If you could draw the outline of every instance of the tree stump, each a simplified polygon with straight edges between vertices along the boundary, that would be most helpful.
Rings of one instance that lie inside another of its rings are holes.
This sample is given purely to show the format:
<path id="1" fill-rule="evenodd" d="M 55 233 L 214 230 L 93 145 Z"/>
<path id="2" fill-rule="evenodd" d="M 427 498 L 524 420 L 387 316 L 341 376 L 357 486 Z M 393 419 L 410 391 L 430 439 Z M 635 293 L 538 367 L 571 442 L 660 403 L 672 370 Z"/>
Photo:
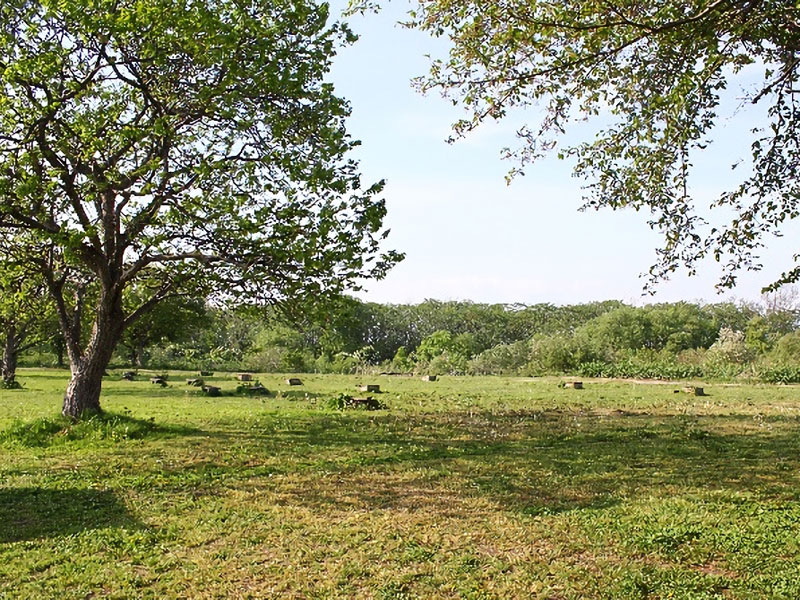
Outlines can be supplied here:
<path id="1" fill-rule="evenodd" d="M 302 381 L 298 378 L 290 378 L 286 380 L 286 383 L 290 386 L 298 386 L 303 385 Z"/>
<path id="2" fill-rule="evenodd" d="M 370 393 L 380 393 L 380 385 L 373 384 L 369 384 L 367 385 L 363 385 L 359 387 L 360 391 Z"/>
<path id="3" fill-rule="evenodd" d="M 381 403 L 375 399 L 371 397 L 366 397 L 364 398 L 351 398 L 349 403 L 352 408 L 363 408 L 369 410 L 378 410 L 382 408 Z"/>
<path id="4" fill-rule="evenodd" d="M 256 384 L 247 388 L 246 393 L 251 396 L 256 396 L 269 395 L 269 390 L 260 384 Z"/>
<path id="5" fill-rule="evenodd" d="M 703 387 L 691 386 L 685 386 L 682 390 L 686 393 L 697 396 L 705 396 L 704 389 Z"/>

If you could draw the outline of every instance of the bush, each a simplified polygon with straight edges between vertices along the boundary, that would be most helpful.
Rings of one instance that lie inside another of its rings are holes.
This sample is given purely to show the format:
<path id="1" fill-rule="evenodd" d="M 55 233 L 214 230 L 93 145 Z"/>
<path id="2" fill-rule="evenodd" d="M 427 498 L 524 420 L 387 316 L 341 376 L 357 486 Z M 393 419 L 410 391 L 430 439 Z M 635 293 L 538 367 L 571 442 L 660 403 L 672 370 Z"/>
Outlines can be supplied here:
<path id="1" fill-rule="evenodd" d="M 520 341 L 510 344 L 502 344 L 486 350 L 474 357 L 468 364 L 468 372 L 473 375 L 518 374 L 525 370 L 530 361 L 531 355 L 530 343 L 526 341 Z"/>
<path id="2" fill-rule="evenodd" d="M 416 350 L 416 358 L 420 361 L 432 361 L 446 354 L 450 356 L 463 356 L 465 361 L 469 359 L 475 344 L 473 336 L 466 334 L 461 334 L 454 337 L 448 330 L 439 330 L 424 338 Z"/>
<path id="3" fill-rule="evenodd" d="M 534 337 L 531 344 L 531 348 L 529 368 L 533 374 L 576 372 L 582 364 L 595 361 L 601 361 L 604 357 L 592 345 L 586 336 L 555 335 Z"/>
<path id="4" fill-rule="evenodd" d="M 458 352 L 445 351 L 429 361 L 420 361 L 417 366 L 417 369 L 433 375 L 462 375 L 468 373 L 468 360 L 467 356 Z"/>
<path id="5" fill-rule="evenodd" d="M 595 360 L 582 363 L 578 366 L 576 373 L 584 377 L 600 378 L 603 377 L 607 378 L 616 376 L 613 364 Z"/>
<path id="6" fill-rule="evenodd" d="M 394 371 L 403 372 L 411 372 L 414 368 L 414 362 L 409 356 L 405 346 L 400 346 L 397 350 L 390 364 L 390 369 Z"/>
<path id="7" fill-rule="evenodd" d="M 342 374 L 355 374 L 361 372 L 364 368 L 364 363 L 359 357 L 346 353 L 338 353 L 332 356 L 324 353 L 313 362 L 313 371 L 317 373 Z"/>
<path id="8" fill-rule="evenodd" d="M 739 378 L 746 376 L 748 370 L 747 366 L 741 364 L 728 362 L 718 359 L 710 359 L 702 365 L 703 376 L 710 378 L 728 380 Z"/>
<path id="9" fill-rule="evenodd" d="M 720 330 L 717 340 L 709 347 L 708 356 L 711 361 L 718 361 L 724 363 L 745 364 L 753 359 L 753 351 L 745 344 L 745 334 L 740 331 L 736 331 L 729 328 L 724 328 Z"/>
<path id="10" fill-rule="evenodd" d="M 800 363 L 800 330 L 786 334 L 779 338 L 772 353 L 772 357 L 783 363 Z"/>
<path id="11" fill-rule="evenodd" d="M 149 349 L 149 355 L 148 364 L 151 369 L 168 369 L 195 370 L 198 364 L 196 352 L 192 349 L 176 344 L 168 344 L 164 346 L 154 346 Z"/>
<path id="12" fill-rule="evenodd" d="M 675 357 L 675 361 L 680 364 L 686 364 L 701 367 L 704 365 L 708 358 L 708 353 L 707 349 L 701 348 L 697 348 L 695 349 L 689 349 L 679 352 Z"/>
<path id="13" fill-rule="evenodd" d="M 255 372 L 266 373 L 307 372 L 313 369 L 314 361 L 313 355 L 308 351 L 276 346 L 260 348 L 245 355 L 240 362 L 237 368 Z"/>
<path id="14" fill-rule="evenodd" d="M 783 384 L 800 383 L 800 366 L 784 364 L 782 365 L 764 365 L 756 368 L 756 377 L 761 381 L 765 383 L 778 383 Z"/>
<path id="15" fill-rule="evenodd" d="M 686 379 L 703 377 L 703 368 L 697 365 L 682 364 L 665 360 L 656 360 L 648 361 L 634 356 L 630 356 L 615 362 L 592 361 L 579 365 L 578 374 L 585 377 L 601 377 L 639 379 Z"/>

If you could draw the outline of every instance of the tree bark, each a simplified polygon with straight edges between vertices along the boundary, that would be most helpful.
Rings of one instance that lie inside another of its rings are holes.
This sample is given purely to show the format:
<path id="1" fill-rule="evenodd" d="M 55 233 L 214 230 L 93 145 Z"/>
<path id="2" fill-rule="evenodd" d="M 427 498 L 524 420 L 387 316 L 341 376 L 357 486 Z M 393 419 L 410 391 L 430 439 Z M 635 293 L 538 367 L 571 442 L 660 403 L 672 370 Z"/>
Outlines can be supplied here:
<path id="1" fill-rule="evenodd" d="M 16 328 L 14 324 L 8 324 L 6 328 L 2 360 L 2 380 L 4 385 L 9 386 L 13 385 L 15 381 L 16 372 L 18 357 L 18 341 L 16 332 Z"/>
<path id="2" fill-rule="evenodd" d="M 89 359 L 77 367 L 72 367 L 72 376 L 65 393 L 62 414 L 67 417 L 77 419 L 90 414 L 97 414 L 102 412 L 100 405 L 100 397 L 104 367 L 98 369 L 101 361 Z"/>
<path id="3" fill-rule="evenodd" d="M 101 413 L 100 398 L 103 376 L 123 331 L 123 314 L 119 297 L 113 300 L 104 295 L 98 301 L 97 313 L 90 341 L 85 350 L 80 356 L 74 356 L 68 352 L 72 376 L 65 393 L 62 411 L 63 416 L 76 420 L 88 415 Z"/>

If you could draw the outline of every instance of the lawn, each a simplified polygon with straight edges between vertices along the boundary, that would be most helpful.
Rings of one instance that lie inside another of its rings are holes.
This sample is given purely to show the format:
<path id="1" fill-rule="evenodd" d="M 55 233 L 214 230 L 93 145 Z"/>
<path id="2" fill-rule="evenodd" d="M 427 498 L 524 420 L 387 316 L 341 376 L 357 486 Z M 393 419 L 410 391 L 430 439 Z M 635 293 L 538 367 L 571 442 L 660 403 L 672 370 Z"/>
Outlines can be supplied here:
<path id="1" fill-rule="evenodd" d="M 57 418 L 67 374 L 57 371 L 23 370 L 21 391 L 0 391 L 0 598 L 535 598 L 548 599 L 591 598 L 800 598 L 800 388 L 789 386 L 729 386 L 705 384 L 706 397 L 681 393 L 681 385 L 585 380 L 584 390 L 561 389 L 558 379 L 455 377 L 429 383 L 408 377 L 300 375 L 305 385 L 290 388 L 279 375 L 259 376 L 271 396 L 209 398 L 183 383 L 188 374 L 171 373 L 166 389 L 151 385 L 145 376 L 131 383 L 112 373 L 104 384 L 105 419 L 71 427 Z M 380 383 L 387 411 L 334 411 L 326 401 L 363 383 Z M 211 378 L 228 393 L 236 387 L 231 375 Z"/>

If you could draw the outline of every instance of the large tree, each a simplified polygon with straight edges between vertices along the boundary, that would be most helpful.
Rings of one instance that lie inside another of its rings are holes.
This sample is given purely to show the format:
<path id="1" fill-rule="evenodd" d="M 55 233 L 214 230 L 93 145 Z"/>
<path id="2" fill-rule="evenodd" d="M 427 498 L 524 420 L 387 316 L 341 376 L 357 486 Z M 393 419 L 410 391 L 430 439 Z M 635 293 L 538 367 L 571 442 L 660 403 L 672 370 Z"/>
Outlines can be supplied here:
<path id="1" fill-rule="evenodd" d="M 665 240 L 650 274 L 655 282 L 684 264 L 692 271 L 700 260 L 709 255 L 724 264 L 721 286 L 733 286 L 741 269 L 757 269 L 759 249 L 784 223 L 800 215 L 800 112 L 798 72 L 800 61 L 800 7 L 792 0 L 428 0 L 418 2 L 407 24 L 451 41 L 449 57 L 434 61 L 429 74 L 416 81 L 422 91 L 438 90 L 467 110 L 468 116 L 454 125 L 456 137 L 464 135 L 488 120 L 505 118 L 514 109 L 523 109 L 532 121 L 518 132 L 519 144 L 505 152 L 516 161 L 512 175 L 552 149 L 562 134 L 578 121 L 594 117 L 598 131 L 594 138 L 559 151 L 575 160 L 575 175 L 588 182 L 585 207 L 629 207 L 651 211 L 650 226 L 662 232 Z M 719 174 L 729 188 L 712 201 L 709 211 L 692 194 L 692 174 L 717 126 L 728 117 L 719 105 L 727 87 L 736 96 L 739 78 L 758 82 L 745 92 L 746 101 L 759 107 L 763 126 L 743 133 L 742 165 L 734 174 Z M 800 267 L 789 267 L 775 285 L 800 279 Z M 352 0 L 354 10 L 372 3 Z"/>
<path id="2" fill-rule="evenodd" d="M 0 236 L 24 229 L 32 241 L 19 250 L 38 269 L 55 303 L 72 373 L 64 398 L 63 414 L 74 418 L 100 409 L 101 376 L 123 331 L 160 301 L 178 294 L 211 295 L 211 301 L 257 300 L 268 303 L 320 299 L 366 277 L 381 276 L 398 256 L 379 251 L 385 205 L 377 199 L 380 183 L 362 189 L 357 165 L 346 155 L 355 144 L 343 126 L 350 107 L 323 81 L 337 47 L 354 39 L 345 25 L 328 23 L 328 8 L 309 0 L 210 0 L 88 0 L 84 2 L 9 0 L 0 4 Z M 124 300 L 126 289 L 136 284 L 141 303 L 129 307 Z M 86 304 L 92 315 L 89 332 L 82 317 Z"/>

